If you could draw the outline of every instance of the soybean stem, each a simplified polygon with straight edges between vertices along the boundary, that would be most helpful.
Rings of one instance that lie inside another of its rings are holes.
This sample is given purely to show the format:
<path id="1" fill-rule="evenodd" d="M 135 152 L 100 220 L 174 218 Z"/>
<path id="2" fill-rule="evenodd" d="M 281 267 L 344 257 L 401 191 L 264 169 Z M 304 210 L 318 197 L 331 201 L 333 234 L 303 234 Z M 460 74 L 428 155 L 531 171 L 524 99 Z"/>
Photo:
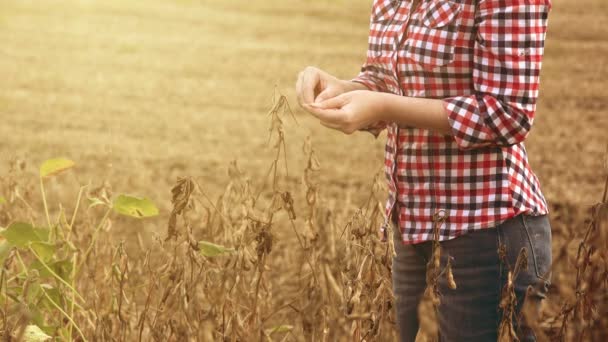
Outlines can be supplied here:
<path id="1" fill-rule="evenodd" d="M 79 300 L 80 300 L 84 303 L 86 303 L 85 299 L 77 292 L 75 288 L 54 272 L 38 255 L 30 245 L 29 249 L 30 251 L 46 270 L 52 275 L 60 282 L 70 289 L 73 293 L 73 294 L 78 295 Z"/>
<path id="2" fill-rule="evenodd" d="M 83 266 L 87 259 L 89 254 L 91 251 L 94 245 L 100 230 L 107 219 L 112 209 L 113 208 L 109 208 L 106 212 L 96 228 L 95 229 L 90 243 L 86 251 L 83 256 L 83 258 L 79 264 L 77 269 L 75 273 Z"/>
<path id="3" fill-rule="evenodd" d="M 51 227 L 51 222 L 48 207 L 46 199 L 46 194 L 45 194 L 43 177 L 40 177 L 40 185 L 43 203 L 45 213 L 49 230 Z"/>
<path id="4" fill-rule="evenodd" d="M 78 326 L 74 321 L 72 317 L 65 312 L 53 299 L 49 296 L 44 288 L 40 287 L 42 288 L 40 288 L 47 299 L 48 300 L 52 303 L 54 307 L 64 315 L 76 329 L 81 337 L 85 342 L 88 341 L 81 330 Z"/>

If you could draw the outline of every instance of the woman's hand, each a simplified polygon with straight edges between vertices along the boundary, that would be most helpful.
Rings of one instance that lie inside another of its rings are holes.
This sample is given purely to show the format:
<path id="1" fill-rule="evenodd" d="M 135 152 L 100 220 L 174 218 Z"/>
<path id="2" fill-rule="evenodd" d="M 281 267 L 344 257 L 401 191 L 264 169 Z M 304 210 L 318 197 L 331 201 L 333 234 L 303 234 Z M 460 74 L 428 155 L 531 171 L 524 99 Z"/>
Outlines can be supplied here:
<path id="1" fill-rule="evenodd" d="M 367 89 L 364 85 L 357 83 L 341 80 L 320 69 L 313 67 L 308 67 L 299 73 L 296 88 L 297 97 L 300 105 L 305 109 L 309 110 L 310 104 L 323 101 L 353 90 L 362 89 Z"/>
<path id="2" fill-rule="evenodd" d="M 346 134 L 351 134 L 376 122 L 383 119 L 385 100 L 385 94 L 366 90 L 356 90 L 339 95 L 321 102 L 316 102 L 309 105 L 308 111 L 320 120 L 321 124 L 327 127 L 341 131 Z"/>

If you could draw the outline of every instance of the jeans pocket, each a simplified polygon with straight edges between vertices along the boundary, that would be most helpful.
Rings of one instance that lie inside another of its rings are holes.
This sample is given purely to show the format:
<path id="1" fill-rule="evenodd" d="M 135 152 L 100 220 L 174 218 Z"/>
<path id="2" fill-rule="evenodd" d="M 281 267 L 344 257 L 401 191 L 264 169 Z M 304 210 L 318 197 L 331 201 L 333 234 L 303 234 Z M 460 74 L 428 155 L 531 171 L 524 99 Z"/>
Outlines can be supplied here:
<path id="1" fill-rule="evenodd" d="M 551 244 L 552 238 L 550 221 L 547 215 L 534 216 L 528 215 L 522 215 L 523 226 L 530 248 L 533 265 L 537 277 L 549 283 L 551 278 L 552 255 Z"/>

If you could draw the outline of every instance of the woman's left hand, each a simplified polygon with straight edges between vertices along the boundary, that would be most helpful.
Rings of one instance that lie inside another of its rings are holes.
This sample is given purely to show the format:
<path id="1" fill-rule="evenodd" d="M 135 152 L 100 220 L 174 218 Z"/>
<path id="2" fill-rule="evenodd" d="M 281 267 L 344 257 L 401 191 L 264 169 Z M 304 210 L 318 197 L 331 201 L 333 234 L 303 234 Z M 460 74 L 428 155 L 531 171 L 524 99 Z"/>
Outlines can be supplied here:
<path id="1" fill-rule="evenodd" d="M 384 108 L 383 94 L 376 92 L 365 90 L 359 90 L 346 93 L 318 103 L 313 103 L 306 105 L 305 109 L 320 120 L 321 124 L 327 127 L 341 131 L 346 134 L 351 134 L 358 130 L 366 127 L 382 119 Z"/>

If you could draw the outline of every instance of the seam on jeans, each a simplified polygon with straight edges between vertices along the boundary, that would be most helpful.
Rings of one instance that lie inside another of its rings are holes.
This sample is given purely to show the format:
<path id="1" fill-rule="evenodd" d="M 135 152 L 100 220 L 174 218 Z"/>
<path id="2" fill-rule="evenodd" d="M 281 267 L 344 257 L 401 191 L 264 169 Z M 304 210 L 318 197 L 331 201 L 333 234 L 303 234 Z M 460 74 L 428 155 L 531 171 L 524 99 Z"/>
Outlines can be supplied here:
<path id="1" fill-rule="evenodd" d="M 496 250 L 498 262 L 499 277 L 498 281 L 497 302 L 499 305 L 495 308 L 496 312 L 495 327 L 497 331 L 498 331 L 502 317 L 502 311 L 500 308 L 500 302 L 502 297 L 503 277 L 503 266 L 502 261 L 500 257 L 500 250 L 502 243 L 502 225 L 499 225 L 496 227 L 497 231 L 497 248 Z"/>
<path id="2" fill-rule="evenodd" d="M 542 280 L 547 281 L 548 281 L 545 277 L 541 275 L 539 270 L 536 256 L 535 247 L 530 235 L 529 228 L 527 220 L 527 216 L 524 214 L 521 215 L 521 217 L 526 235 L 531 249 L 531 253 L 536 274 L 537 277 Z"/>

